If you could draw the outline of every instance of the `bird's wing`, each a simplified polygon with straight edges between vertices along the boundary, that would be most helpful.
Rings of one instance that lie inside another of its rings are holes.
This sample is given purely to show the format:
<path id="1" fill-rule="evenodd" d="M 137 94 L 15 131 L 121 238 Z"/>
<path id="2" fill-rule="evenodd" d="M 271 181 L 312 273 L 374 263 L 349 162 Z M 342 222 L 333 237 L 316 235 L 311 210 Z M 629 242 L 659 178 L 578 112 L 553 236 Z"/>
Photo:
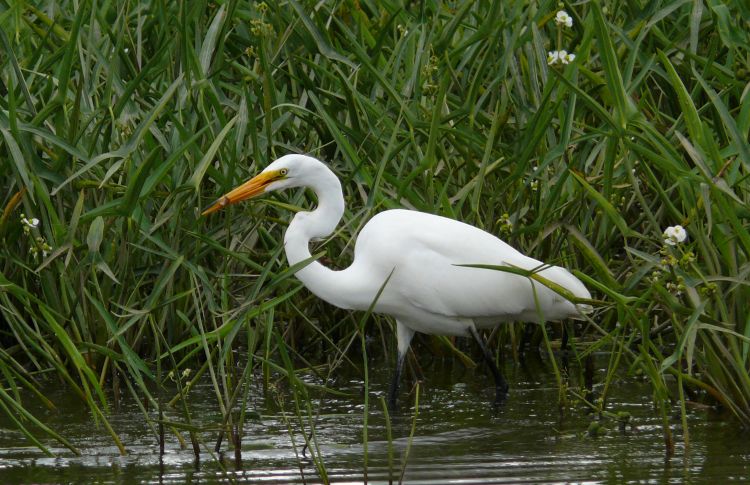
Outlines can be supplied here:
<path id="1" fill-rule="evenodd" d="M 524 255 L 494 236 L 475 227 L 450 219 L 413 211 L 394 210 L 379 214 L 368 224 L 360 235 L 354 256 L 386 268 L 396 268 L 387 286 L 413 305 L 425 311 L 445 316 L 474 318 L 483 317 L 511 320 L 535 311 L 537 304 L 549 310 L 561 297 L 539 283 L 535 284 L 537 296 L 536 301 L 530 279 L 525 276 L 489 269 L 462 267 L 467 264 L 500 265 L 530 270 L 542 267 L 542 263 Z M 566 286 L 565 275 L 581 284 L 563 268 L 551 267 L 540 274 Z"/>
<path id="2" fill-rule="evenodd" d="M 491 261 L 475 260 L 468 255 L 463 255 L 459 258 L 426 248 L 414 252 L 410 258 L 397 267 L 393 277 L 393 284 L 399 287 L 402 295 L 417 307 L 429 312 L 453 317 L 464 317 L 468 318 L 489 317 L 510 320 L 534 309 L 534 300 L 530 281 L 522 276 L 496 270 L 459 266 L 465 264 L 486 264 L 512 266 L 512 262 L 495 260 Z"/>

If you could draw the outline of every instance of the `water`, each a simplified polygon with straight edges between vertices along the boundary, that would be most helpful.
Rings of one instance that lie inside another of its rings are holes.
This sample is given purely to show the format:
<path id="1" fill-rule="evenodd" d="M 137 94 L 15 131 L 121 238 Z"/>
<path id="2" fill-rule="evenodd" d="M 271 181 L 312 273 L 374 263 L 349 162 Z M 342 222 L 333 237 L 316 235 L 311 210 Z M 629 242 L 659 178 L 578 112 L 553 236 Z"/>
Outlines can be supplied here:
<path id="1" fill-rule="evenodd" d="M 416 429 L 403 473 L 406 483 L 592 483 L 615 482 L 658 483 L 703 483 L 750 482 L 750 439 L 732 420 L 718 417 L 704 408 L 690 409 L 690 447 L 686 450 L 676 412 L 670 422 L 675 441 L 675 455 L 666 458 L 661 421 L 652 406 L 649 383 L 623 378 L 612 389 L 610 411 L 631 413 L 631 425 L 621 432 L 616 422 L 604 421 L 609 432 L 593 439 L 586 432 L 592 417 L 582 405 L 573 404 L 561 417 L 557 403 L 557 389 L 552 373 L 539 361 L 507 370 L 511 390 L 506 403 L 497 411 L 488 404 L 492 395 L 491 383 L 483 371 L 465 370 L 455 361 L 441 361 L 423 370 Z M 304 440 L 293 414 L 282 414 L 274 402 L 265 402 L 257 388 L 250 408 L 261 416 L 245 423 L 239 469 L 231 446 L 224 440 L 224 454 L 212 453 L 218 432 L 209 429 L 199 434 L 203 444 L 200 460 L 195 460 L 186 432 L 187 445 L 183 449 L 174 434 L 168 433 L 165 454 L 160 460 L 158 443 L 135 403 L 125 400 L 110 420 L 129 452 L 122 457 L 103 428 L 96 428 L 86 407 L 62 389 L 49 392 L 58 409 L 49 413 L 29 399 L 27 408 L 74 443 L 83 452 L 80 457 L 46 440 L 56 457 L 47 457 L 28 443 L 2 416 L 0 420 L 0 483 L 225 483 L 250 481 L 260 483 L 321 482 L 321 478 L 309 453 L 303 458 L 300 447 Z M 347 375 L 342 369 L 331 386 L 352 395 L 348 397 L 325 397 L 316 424 L 316 436 L 329 480 L 340 483 L 364 481 L 363 410 L 362 374 Z M 387 371 L 371 371 L 366 474 L 371 483 L 399 479 L 412 425 L 414 383 L 404 383 L 400 412 L 393 420 L 393 444 L 389 446 L 379 399 L 387 387 Z M 207 382 L 193 390 L 189 405 L 195 423 L 212 427 L 221 421 L 212 387 Z M 273 394 L 284 399 L 286 410 L 293 410 L 293 396 L 281 384 Z M 164 418 L 184 422 L 178 411 L 172 410 Z M 598 369 L 600 380 L 604 370 Z"/>

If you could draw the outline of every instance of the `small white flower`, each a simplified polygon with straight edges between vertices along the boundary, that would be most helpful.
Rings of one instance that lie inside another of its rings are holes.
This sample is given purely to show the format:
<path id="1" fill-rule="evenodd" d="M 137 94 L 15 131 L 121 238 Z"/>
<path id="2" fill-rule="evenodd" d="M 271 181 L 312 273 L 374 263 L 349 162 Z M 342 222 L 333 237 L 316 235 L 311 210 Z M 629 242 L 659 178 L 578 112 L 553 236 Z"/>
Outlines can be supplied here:
<path id="1" fill-rule="evenodd" d="M 548 56 L 547 61 L 548 65 L 553 65 L 557 63 L 566 64 L 573 62 L 576 56 L 572 53 L 569 53 L 565 50 L 558 51 L 552 51 L 548 52 Z"/>
<path id="2" fill-rule="evenodd" d="M 42 256 L 46 258 L 48 254 L 52 251 L 52 247 L 45 241 L 42 238 L 41 242 Z"/>
<path id="3" fill-rule="evenodd" d="M 565 10 L 561 10 L 556 13 L 555 22 L 560 25 L 563 25 L 569 28 L 573 26 L 573 19 Z"/>
<path id="4" fill-rule="evenodd" d="M 663 235 L 664 243 L 668 245 L 673 246 L 684 241 L 687 237 L 687 233 L 685 229 L 680 225 L 672 226 L 665 229 Z"/>
<path id="5" fill-rule="evenodd" d="M 38 227 L 40 222 L 39 219 L 35 218 L 28 219 L 25 217 L 22 218 L 22 223 L 28 227 L 30 228 L 34 228 Z"/>

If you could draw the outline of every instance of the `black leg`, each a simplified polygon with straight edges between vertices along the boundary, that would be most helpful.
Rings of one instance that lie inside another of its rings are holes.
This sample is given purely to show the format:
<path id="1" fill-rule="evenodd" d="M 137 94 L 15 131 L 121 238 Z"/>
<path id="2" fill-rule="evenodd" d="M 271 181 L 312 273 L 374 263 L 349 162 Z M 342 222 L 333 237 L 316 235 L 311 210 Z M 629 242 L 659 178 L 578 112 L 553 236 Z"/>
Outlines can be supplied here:
<path id="1" fill-rule="evenodd" d="M 486 363 L 487 363 L 494 378 L 496 386 L 495 404 L 499 404 L 503 401 L 508 390 L 508 384 L 497 367 L 494 357 L 487 347 L 483 339 L 472 325 L 469 329 L 471 334 L 482 350 Z"/>
<path id="2" fill-rule="evenodd" d="M 584 363 L 584 377 L 585 387 L 589 392 L 593 392 L 593 385 L 595 369 L 594 368 L 594 363 L 592 354 L 589 353 L 586 357 Z"/>
<path id="3" fill-rule="evenodd" d="M 388 407 L 390 413 L 395 413 L 397 408 L 397 400 L 398 390 L 403 369 L 406 353 L 404 352 L 403 354 L 399 352 L 396 367 L 390 384 L 388 398 Z"/>
<path id="4" fill-rule="evenodd" d="M 523 355 L 527 349 L 527 347 L 531 347 L 531 341 L 533 330 L 530 323 L 524 323 L 521 338 L 519 345 L 518 352 Z"/>
<path id="5" fill-rule="evenodd" d="M 561 368 L 566 375 L 568 375 L 569 369 L 570 350 L 569 339 L 569 329 L 564 321 L 561 324 Z"/>

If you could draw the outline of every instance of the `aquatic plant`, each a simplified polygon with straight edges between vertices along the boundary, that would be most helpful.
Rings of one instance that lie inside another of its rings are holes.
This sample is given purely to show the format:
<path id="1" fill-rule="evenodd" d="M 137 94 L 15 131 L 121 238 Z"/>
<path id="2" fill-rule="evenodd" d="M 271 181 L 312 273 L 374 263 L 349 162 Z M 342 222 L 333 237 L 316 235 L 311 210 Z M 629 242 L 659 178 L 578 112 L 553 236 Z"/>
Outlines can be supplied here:
<path id="1" fill-rule="evenodd" d="M 648 7 L 606 1 L 581 4 L 524 1 L 403 4 L 397 1 L 288 3 L 207 2 L 58 2 L 48 10 L 24 1 L 0 5 L 0 117 L 3 214 L 0 218 L 0 408 L 32 442 L 47 452 L 44 435 L 76 448 L 23 409 L 25 399 L 55 405 L 45 394 L 46 381 L 63 381 L 125 452 L 107 416 L 122 396 L 141 404 L 156 438 L 162 430 L 195 435 L 187 397 L 200 379 L 211 380 L 225 433 L 243 429 L 253 371 L 259 368 L 266 389 L 279 377 L 289 384 L 298 413 L 293 425 L 314 432 L 314 396 L 334 390 L 299 379 L 302 369 L 325 379 L 341 363 L 364 364 L 356 352 L 372 337 L 389 344 L 366 352 L 370 359 L 389 362 L 395 352 L 391 321 L 334 310 L 303 291 L 282 259 L 281 228 L 290 209 L 307 204 L 303 193 L 283 195 L 206 220 L 197 216 L 213 199 L 284 152 L 310 152 L 329 162 L 342 179 L 350 207 L 337 234 L 314 249 L 343 267 L 351 256 L 353 235 L 371 215 L 385 208 L 409 207 L 460 219 L 497 234 L 533 257 L 574 269 L 604 304 L 573 339 L 577 359 L 602 350 L 611 356 L 608 374 L 594 404 L 603 412 L 614 375 L 628 371 L 648 376 L 665 423 L 665 441 L 669 443 L 668 403 L 676 399 L 684 410 L 688 398 L 723 407 L 745 426 L 750 425 L 750 355 L 748 189 L 750 115 L 747 7 L 741 2 L 651 2 Z M 518 342 L 522 327 L 508 324 L 492 336 L 498 351 Z M 435 345 L 472 366 L 473 360 L 448 339 L 416 339 L 415 345 Z M 158 411 L 176 405 L 183 422 L 164 422 Z M 549 67 L 549 53 L 564 50 L 577 56 Z M 686 240 L 663 230 L 678 225 L 690 234 Z M 316 457 L 319 473 L 325 475 L 324 461 Z M 238 347 L 250 357 L 238 362 Z"/>

